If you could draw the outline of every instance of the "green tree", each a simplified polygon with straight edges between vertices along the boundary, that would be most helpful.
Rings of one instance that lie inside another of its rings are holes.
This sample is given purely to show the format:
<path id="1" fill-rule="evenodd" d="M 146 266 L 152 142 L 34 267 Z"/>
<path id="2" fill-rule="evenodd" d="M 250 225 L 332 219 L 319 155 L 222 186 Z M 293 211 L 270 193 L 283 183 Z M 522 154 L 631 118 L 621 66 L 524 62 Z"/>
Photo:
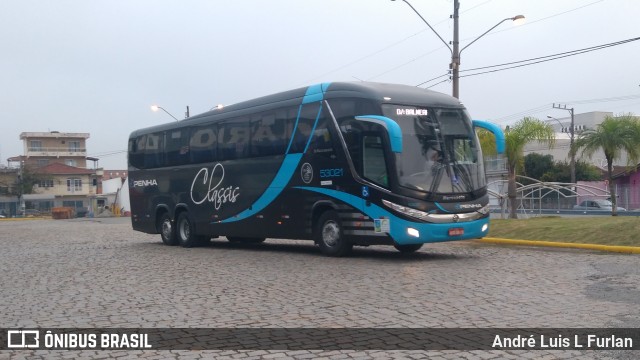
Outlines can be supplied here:
<path id="1" fill-rule="evenodd" d="M 485 129 L 481 128 L 477 128 L 476 131 L 479 140 L 480 146 L 482 150 L 483 156 L 494 155 L 498 154 L 497 153 L 495 136 L 489 131 Z"/>
<path id="2" fill-rule="evenodd" d="M 524 174 L 528 177 L 539 180 L 541 180 L 544 174 L 554 169 L 553 155 L 544 155 L 537 153 L 530 153 L 524 157 Z"/>
<path id="3" fill-rule="evenodd" d="M 34 193 L 35 186 L 39 183 L 42 178 L 42 176 L 35 171 L 29 166 L 23 166 L 21 170 L 18 174 L 16 180 L 15 186 L 13 188 L 13 195 L 20 197 L 25 194 L 30 194 Z"/>
<path id="4" fill-rule="evenodd" d="M 505 154 L 507 158 L 508 178 L 508 196 L 510 211 L 509 218 L 517 219 L 516 178 L 517 169 L 522 169 L 524 161 L 524 148 L 526 144 L 532 141 L 537 141 L 548 144 L 550 149 L 555 142 L 555 133 L 552 126 L 538 119 L 531 117 L 525 117 L 517 122 L 505 131 L 505 139 L 506 145 Z"/>
<path id="5" fill-rule="evenodd" d="M 636 117 L 630 114 L 625 114 L 615 117 L 607 116 L 602 123 L 598 124 L 595 129 L 589 129 L 582 132 L 576 140 L 572 149 L 570 149 L 571 153 L 575 155 L 579 152 L 583 155 L 590 157 L 599 150 L 603 150 L 607 164 L 607 175 L 611 200 L 613 204 L 612 209 L 612 216 L 617 216 L 617 203 L 612 174 L 613 161 L 621 158 L 624 151 L 626 153 L 630 164 L 636 164 L 640 156 L 640 120 Z"/>
<path id="6" fill-rule="evenodd" d="M 576 160 L 575 166 L 576 172 L 576 181 L 597 181 L 602 179 L 601 172 L 593 165 L 585 161 L 581 160 Z M 555 172 L 553 180 L 548 180 L 551 181 L 569 183 L 571 178 L 570 173 L 570 164 L 565 161 L 559 161 L 554 164 Z"/>

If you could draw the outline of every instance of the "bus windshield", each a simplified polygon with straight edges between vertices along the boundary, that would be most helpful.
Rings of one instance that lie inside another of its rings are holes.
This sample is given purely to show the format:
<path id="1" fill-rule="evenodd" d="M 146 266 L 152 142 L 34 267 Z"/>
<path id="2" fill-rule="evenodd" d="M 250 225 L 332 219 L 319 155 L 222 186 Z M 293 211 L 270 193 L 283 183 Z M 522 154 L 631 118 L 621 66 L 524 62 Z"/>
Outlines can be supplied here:
<path id="1" fill-rule="evenodd" d="M 484 171 L 481 152 L 468 115 L 464 109 L 427 108 L 416 106 L 384 104 L 382 108 L 384 116 L 394 120 L 401 126 L 403 139 L 403 152 L 396 154 L 396 169 L 400 186 L 416 190 L 432 193 L 468 193 L 481 188 L 485 185 Z"/>

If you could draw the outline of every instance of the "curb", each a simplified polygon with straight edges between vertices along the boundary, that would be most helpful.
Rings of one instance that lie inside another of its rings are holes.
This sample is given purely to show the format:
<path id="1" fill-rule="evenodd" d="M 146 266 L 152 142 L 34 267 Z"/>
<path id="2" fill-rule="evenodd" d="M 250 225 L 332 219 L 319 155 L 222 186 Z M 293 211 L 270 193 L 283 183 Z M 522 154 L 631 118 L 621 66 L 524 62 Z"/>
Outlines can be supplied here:
<path id="1" fill-rule="evenodd" d="M 51 217 L 23 217 L 21 218 L 0 218 L 0 222 L 19 221 L 41 220 L 51 219 Z"/>
<path id="2" fill-rule="evenodd" d="M 523 240 L 506 239 L 502 238 L 487 237 L 477 240 L 479 242 L 507 245 L 536 246 L 545 247 L 572 248 L 594 250 L 610 252 L 640 254 L 640 247 L 628 246 L 616 246 L 592 244 L 569 243 L 545 241 Z"/>

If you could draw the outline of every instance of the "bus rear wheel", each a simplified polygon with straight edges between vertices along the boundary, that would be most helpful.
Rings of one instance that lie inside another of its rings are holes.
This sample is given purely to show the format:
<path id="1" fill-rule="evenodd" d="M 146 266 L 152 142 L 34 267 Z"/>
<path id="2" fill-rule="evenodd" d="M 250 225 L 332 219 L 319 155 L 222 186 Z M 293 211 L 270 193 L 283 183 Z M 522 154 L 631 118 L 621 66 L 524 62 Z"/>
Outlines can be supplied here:
<path id="1" fill-rule="evenodd" d="M 266 240 L 265 238 L 249 237 L 243 237 L 227 236 L 227 240 L 233 243 L 261 243 L 265 241 Z"/>
<path id="2" fill-rule="evenodd" d="M 178 243 L 174 226 L 171 217 L 168 213 L 163 213 L 158 222 L 158 229 L 160 233 L 162 240 L 165 245 L 174 246 Z"/>
<path id="3" fill-rule="evenodd" d="M 411 244 L 401 245 L 395 244 L 394 247 L 399 251 L 403 253 L 411 253 L 415 252 L 420 249 L 423 245 L 424 244 Z"/>
<path id="4" fill-rule="evenodd" d="M 316 243 L 318 244 L 322 253 L 328 256 L 339 257 L 347 255 L 352 251 L 353 244 L 344 238 L 341 224 L 338 215 L 335 211 L 325 211 L 320 217 L 317 224 L 314 235 Z"/>
<path id="5" fill-rule="evenodd" d="M 189 248 L 201 244 L 203 241 L 204 237 L 198 236 L 194 233 L 194 228 L 189 216 L 188 212 L 181 212 L 178 217 L 176 221 L 176 236 L 179 243 L 182 247 Z"/>

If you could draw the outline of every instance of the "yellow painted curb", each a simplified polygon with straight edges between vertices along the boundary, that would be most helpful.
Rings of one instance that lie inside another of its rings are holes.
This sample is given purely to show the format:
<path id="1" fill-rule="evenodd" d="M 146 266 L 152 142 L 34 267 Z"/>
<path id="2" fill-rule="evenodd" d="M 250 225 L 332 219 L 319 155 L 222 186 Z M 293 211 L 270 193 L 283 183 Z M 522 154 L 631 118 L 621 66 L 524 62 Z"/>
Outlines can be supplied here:
<path id="1" fill-rule="evenodd" d="M 640 247 L 626 246 L 616 246 L 593 244 L 568 243 L 558 242 L 525 240 L 505 239 L 501 238 L 486 237 L 476 241 L 496 244 L 513 245 L 538 246 L 585 249 L 602 251 L 624 253 L 640 254 Z"/>
<path id="2" fill-rule="evenodd" d="M 3 221 L 17 221 L 36 220 L 40 220 L 51 219 L 51 217 L 23 217 L 21 218 L 0 218 L 0 222 Z"/>

